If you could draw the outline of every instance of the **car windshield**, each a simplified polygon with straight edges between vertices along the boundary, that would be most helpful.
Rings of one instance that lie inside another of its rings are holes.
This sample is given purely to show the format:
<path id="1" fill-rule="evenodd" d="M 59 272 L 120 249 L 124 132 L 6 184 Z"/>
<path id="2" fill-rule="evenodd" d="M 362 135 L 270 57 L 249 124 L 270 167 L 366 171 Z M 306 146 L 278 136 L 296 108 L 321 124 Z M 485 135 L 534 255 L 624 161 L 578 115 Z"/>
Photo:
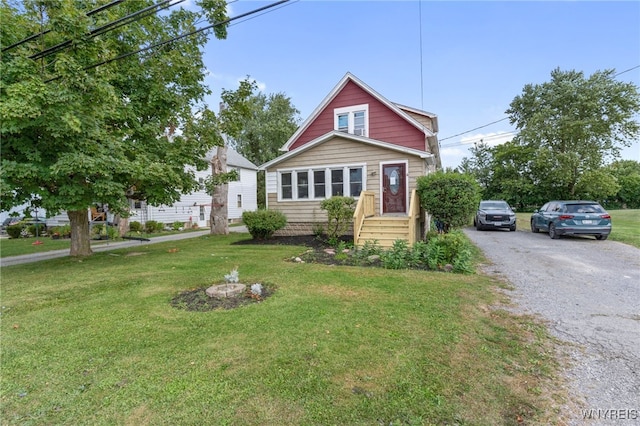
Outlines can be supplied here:
<path id="1" fill-rule="evenodd" d="M 604 209 L 600 205 L 596 204 L 569 204 L 565 206 L 566 213 L 603 213 Z"/>
<path id="2" fill-rule="evenodd" d="M 508 204 L 505 202 L 481 202 L 480 207 L 480 209 L 487 210 L 504 210 L 508 209 Z"/>

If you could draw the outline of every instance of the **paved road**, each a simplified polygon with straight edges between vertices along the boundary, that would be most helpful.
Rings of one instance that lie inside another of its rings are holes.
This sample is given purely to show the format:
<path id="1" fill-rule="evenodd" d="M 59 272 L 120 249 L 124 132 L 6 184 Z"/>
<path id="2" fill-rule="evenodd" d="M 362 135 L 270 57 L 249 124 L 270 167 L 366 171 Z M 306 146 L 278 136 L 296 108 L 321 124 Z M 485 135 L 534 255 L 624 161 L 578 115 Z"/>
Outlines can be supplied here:
<path id="1" fill-rule="evenodd" d="M 103 243 L 92 245 L 93 252 L 99 252 L 156 243 L 168 241 L 174 241 L 208 235 L 210 231 L 208 230 L 181 233 L 150 238 L 150 241 L 143 241 L 131 240 Z M 17 256 L 0 258 L 0 267 L 9 266 L 19 264 L 30 263 L 48 259 L 64 257 L 69 255 L 69 249 L 55 250 L 32 254 Z M 237 232 L 244 233 L 248 232 L 246 226 L 234 226 L 229 228 L 229 232 Z"/>
<path id="2" fill-rule="evenodd" d="M 512 299 L 523 312 L 537 314 L 547 322 L 551 333 L 562 340 L 571 343 L 568 350 L 572 364 L 566 373 L 578 406 L 565 415 L 570 425 L 595 424 L 640 424 L 640 249 L 613 241 L 597 241 L 590 237 L 565 237 L 554 241 L 545 233 L 534 234 L 528 231 L 477 231 L 469 227 L 465 232 L 493 263 L 485 268 L 488 273 L 501 275 L 513 284 Z M 602 410 L 589 412 L 596 420 L 586 421 L 582 410 Z"/>

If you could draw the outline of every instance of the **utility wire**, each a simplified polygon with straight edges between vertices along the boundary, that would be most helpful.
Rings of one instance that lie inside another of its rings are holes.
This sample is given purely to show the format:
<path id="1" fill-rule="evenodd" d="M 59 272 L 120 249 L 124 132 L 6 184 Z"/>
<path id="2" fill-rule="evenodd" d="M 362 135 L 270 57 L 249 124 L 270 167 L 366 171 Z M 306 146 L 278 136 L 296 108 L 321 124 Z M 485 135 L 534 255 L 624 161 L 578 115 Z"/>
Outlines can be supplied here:
<path id="1" fill-rule="evenodd" d="M 93 30 L 88 34 L 89 38 L 92 38 L 125 25 L 135 22 L 160 11 L 171 7 L 186 0 L 164 0 L 164 1 L 137 11 L 124 17 L 118 19 Z M 73 43 L 73 40 L 67 40 L 57 45 L 44 50 L 29 57 L 31 59 L 40 59 L 60 51 Z M 174 4 L 170 2 L 175 1 Z"/>
<path id="2" fill-rule="evenodd" d="M 507 120 L 510 117 L 506 117 L 499 120 L 468 130 L 439 140 L 439 142 L 457 137 L 485 127 Z M 633 67 L 617 73 L 612 77 L 616 77 L 620 75 L 631 71 L 640 68 L 640 65 L 638 65 Z M 446 147 L 450 147 L 458 145 L 458 144 L 462 145 L 465 143 L 460 142 L 452 144 L 444 145 Z"/>
<path id="3" fill-rule="evenodd" d="M 13 44 L 2 49 L 1 52 L 4 52 L 21 45 L 38 37 L 46 34 L 52 31 L 49 29 L 36 34 L 35 34 Z M 92 10 L 86 13 L 86 16 L 91 16 L 123 2 L 125 0 L 116 0 L 107 4 Z"/>
<path id="4" fill-rule="evenodd" d="M 228 23 L 274 7 L 290 1 L 291 0 L 281 0 L 276 2 L 253 10 L 239 15 L 210 25 L 190 32 L 140 49 L 136 51 L 130 52 L 84 67 L 83 71 L 91 69 L 140 53 L 159 47 L 166 45 L 201 32 L 206 31 L 217 26 L 226 24 Z M 46 83 L 62 78 L 59 76 L 45 80 Z"/>

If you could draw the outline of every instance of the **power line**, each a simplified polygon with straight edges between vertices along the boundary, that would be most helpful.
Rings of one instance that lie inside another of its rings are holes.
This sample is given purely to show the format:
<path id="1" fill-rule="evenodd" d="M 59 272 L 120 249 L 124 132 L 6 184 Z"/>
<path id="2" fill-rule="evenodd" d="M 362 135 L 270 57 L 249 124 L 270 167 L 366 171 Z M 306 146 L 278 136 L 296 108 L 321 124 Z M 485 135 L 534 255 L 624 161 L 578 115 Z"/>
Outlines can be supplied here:
<path id="1" fill-rule="evenodd" d="M 2 49 L 1 52 L 7 51 L 18 46 L 50 32 L 52 30 L 46 30 L 39 33 L 35 34 L 13 44 Z M 115 0 L 110 3 L 104 5 L 90 11 L 86 13 L 86 16 L 91 16 L 116 5 L 123 2 L 125 0 Z"/>
<path id="2" fill-rule="evenodd" d="M 93 30 L 88 34 L 90 39 L 97 36 L 137 21 L 163 10 L 178 4 L 186 0 L 164 0 L 164 1 L 137 11 L 133 13 L 97 28 Z M 29 59 L 38 59 L 46 57 L 59 51 L 72 44 L 74 40 L 68 40 L 30 56 Z M 170 2 L 175 1 L 174 4 Z"/>
<path id="3" fill-rule="evenodd" d="M 107 60 L 84 67 L 82 71 L 85 71 L 134 55 L 159 47 L 172 43 L 201 32 L 206 31 L 217 26 L 226 24 L 228 23 L 274 7 L 290 1 L 291 0 L 282 0 L 239 15 L 210 25 L 190 32 L 140 49 L 136 51 L 126 53 Z M 59 76 L 45 80 L 46 83 L 62 78 Z"/>
<path id="4" fill-rule="evenodd" d="M 506 117 L 501 119 L 469 130 L 447 137 L 439 140 L 439 142 L 457 137 L 485 127 L 507 120 L 510 117 Z M 620 75 L 634 70 L 640 68 L 640 65 L 638 65 L 633 67 L 617 73 L 612 77 L 616 77 Z M 453 144 L 445 145 L 445 147 L 457 146 L 458 143 Z M 460 142 L 459 144 L 465 144 Z"/>

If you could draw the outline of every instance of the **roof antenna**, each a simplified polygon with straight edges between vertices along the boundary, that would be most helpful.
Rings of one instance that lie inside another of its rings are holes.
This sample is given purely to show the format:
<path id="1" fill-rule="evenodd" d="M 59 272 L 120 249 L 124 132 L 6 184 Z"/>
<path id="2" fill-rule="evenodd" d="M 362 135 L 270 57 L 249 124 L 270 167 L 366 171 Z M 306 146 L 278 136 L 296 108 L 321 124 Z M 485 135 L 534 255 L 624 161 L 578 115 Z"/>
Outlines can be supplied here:
<path id="1" fill-rule="evenodd" d="M 420 58 L 420 81 L 421 91 L 420 89 L 421 97 L 421 109 L 424 110 L 424 98 L 423 75 L 423 57 L 422 34 L 422 0 L 418 0 L 419 8 L 419 36 Z"/>

